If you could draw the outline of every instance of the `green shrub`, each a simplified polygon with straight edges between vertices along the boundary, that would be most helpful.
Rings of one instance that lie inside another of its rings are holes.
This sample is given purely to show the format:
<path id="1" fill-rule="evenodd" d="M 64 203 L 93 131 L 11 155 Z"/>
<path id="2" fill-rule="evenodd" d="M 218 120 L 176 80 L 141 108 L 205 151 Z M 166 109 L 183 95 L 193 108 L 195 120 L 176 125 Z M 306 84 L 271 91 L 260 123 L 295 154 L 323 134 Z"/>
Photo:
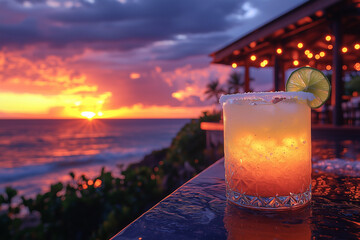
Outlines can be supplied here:
<path id="1" fill-rule="evenodd" d="M 90 179 L 83 175 L 77 177 L 71 172 L 72 181 L 66 184 L 58 183 L 51 185 L 50 191 L 38 195 L 34 198 L 21 197 L 22 201 L 18 204 L 13 204 L 12 200 L 17 194 L 16 190 L 7 187 L 4 195 L 0 195 L 0 239 L 20 239 L 55 240 L 108 239 L 163 198 L 170 192 L 198 173 L 210 164 L 205 155 L 205 132 L 200 129 L 200 122 L 205 121 L 220 121 L 220 114 L 210 114 L 204 113 L 200 119 L 193 120 L 184 126 L 172 141 L 171 146 L 167 149 L 156 151 L 144 158 L 159 158 L 157 163 L 146 166 L 139 164 L 135 164 L 125 170 L 121 171 L 121 175 L 116 177 L 103 169 L 98 177 Z M 19 216 L 20 209 L 28 211 L 30 215 L 20 218 Z"/>

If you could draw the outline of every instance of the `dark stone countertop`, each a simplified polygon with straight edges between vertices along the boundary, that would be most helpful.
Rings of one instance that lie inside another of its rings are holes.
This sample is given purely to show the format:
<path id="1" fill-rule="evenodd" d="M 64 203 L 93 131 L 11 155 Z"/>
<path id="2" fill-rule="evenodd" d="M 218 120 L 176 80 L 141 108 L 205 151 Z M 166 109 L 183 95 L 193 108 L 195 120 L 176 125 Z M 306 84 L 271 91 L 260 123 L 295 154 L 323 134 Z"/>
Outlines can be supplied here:
<path id="1" fill-rule="evenodd" d="M 169 239 L 173 240 L 182 239 L 360 239 L 360 177 L 343 175 L 315 170 L 312 177 L 313 195 L 310 205 L 299 210 L 283 212 L 267 212 L 242 209 L 227 202 L 225 195 L 224 160 L 222 159 L 217 162 L 182 186 L 113 237 L 114 240 L 127 239 L 140 239 L 144 240 L 161 239 Z"/>

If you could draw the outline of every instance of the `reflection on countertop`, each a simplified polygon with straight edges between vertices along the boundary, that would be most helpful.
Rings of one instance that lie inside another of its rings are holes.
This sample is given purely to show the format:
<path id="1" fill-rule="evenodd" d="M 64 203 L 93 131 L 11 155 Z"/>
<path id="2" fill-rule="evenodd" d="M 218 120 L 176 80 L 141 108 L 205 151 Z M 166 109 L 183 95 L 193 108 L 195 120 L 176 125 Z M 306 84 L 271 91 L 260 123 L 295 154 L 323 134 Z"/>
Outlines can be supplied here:
<path id="1" fill-rule="evenodd" d="M 360 239 L 360 171 L 358 167 L 360 153 L 359 140 L 355 139 L 344 141 L 330 140 L 326 141 L 315 139 L 313 143 L 312 199 L 310 205 L 295 211 L 275 212 L 268 212 L 243 209 L 226 202 L 225 193 L 224 166 L 224 159 L 220 160 L 185 184 L 116 235 L 113 239 L 232 239 Z M 333 147 L 338 146 L 337 150 Z"/>

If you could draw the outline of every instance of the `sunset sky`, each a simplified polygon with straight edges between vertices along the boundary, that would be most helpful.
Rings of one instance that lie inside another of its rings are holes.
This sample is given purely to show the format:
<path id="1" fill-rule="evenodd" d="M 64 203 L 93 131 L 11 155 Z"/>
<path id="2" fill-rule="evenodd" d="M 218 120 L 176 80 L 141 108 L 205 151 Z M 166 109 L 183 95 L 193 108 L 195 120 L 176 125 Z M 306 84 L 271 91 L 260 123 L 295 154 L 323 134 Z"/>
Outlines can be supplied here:
<path id="1" fill-rule="evenodd" d="M 208 55 L 257 27 L 304 2 L 304 0 L 288 1 L 256 0 L 250 1 L 228 0 L 185 0 L 179 1 L 159 0 L 0 0 L 0 118 L 79 118 L 82 112 L 92 112 L 103 118 L 184 118 L 197 117 L 202 111 L 211 107 L 212 101 L 206 101 L 203 92 L 208 81 L 218 78 L 224 83 L 232 71 L 231 67 L 210 64 L 211 59 Z M 269 90 L 272 86 L 272 72 L 252 70 L 251 74 L 255 81 L 251 87 L 257 90 Z"/>

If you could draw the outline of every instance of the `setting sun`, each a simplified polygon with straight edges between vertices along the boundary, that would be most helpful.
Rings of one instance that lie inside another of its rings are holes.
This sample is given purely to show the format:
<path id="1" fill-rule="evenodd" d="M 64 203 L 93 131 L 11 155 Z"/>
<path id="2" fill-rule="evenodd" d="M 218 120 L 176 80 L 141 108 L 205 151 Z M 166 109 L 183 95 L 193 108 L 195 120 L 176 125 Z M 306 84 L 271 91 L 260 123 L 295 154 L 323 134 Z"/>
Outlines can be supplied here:
<path id="1" fill-rule="evenodd" d="M 96 114 L 96 113 L 88 111 L 84 111 L 86 112 L 82 112 L 81 114 L 84 118 L 85 117 L 89 119 L 92 119 Z"/>

